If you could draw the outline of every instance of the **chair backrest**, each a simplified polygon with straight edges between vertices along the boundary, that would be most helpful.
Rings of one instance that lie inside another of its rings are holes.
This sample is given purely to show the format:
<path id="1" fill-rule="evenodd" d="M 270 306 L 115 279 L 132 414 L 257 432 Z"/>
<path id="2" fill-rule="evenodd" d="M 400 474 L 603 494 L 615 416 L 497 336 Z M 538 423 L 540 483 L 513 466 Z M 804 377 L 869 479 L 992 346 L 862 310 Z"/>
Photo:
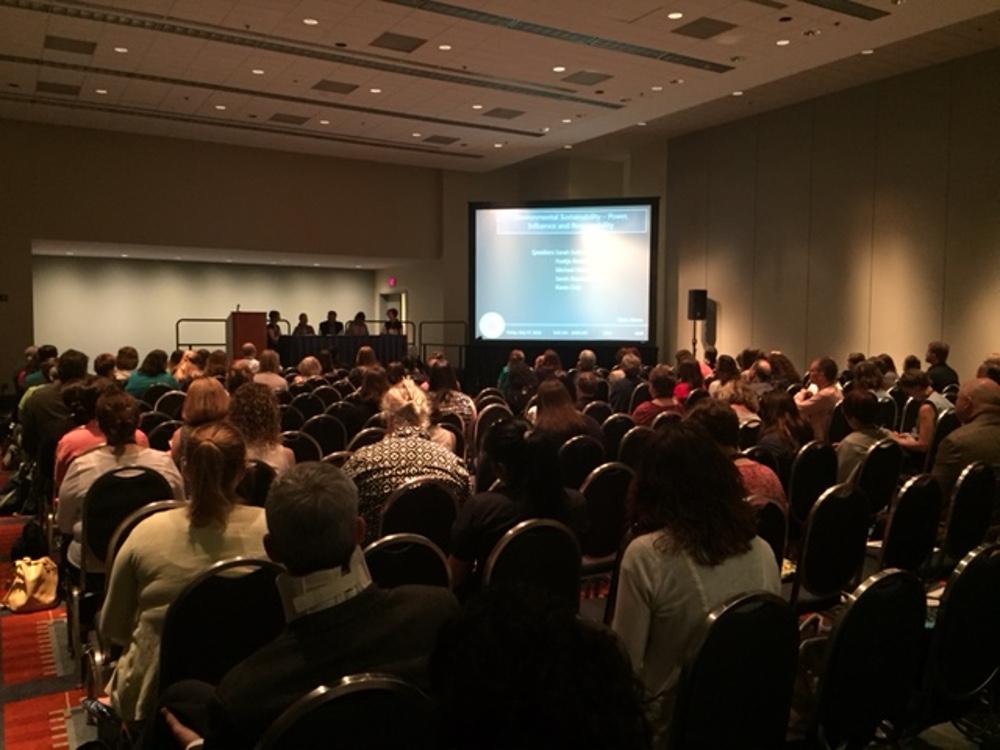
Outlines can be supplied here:
<path id="1" fill-rule="evenodd" d="M 903 452 L 899 443 L 889 437 L 877 442 L 869 448 L 854 476 L 854 484 L 866 494 L 870 505 L 870 514 L 873 516 L 888 507 L 898 482 L 903 460 Z"/>
<path id="2" fill-rule="evenodd" d="M 929 472 L 932 470 L 940 444 L 949 435 L 962 424 L 953 408 L 941 412 L 937 417 L 933 434 L 932 439 L 927 451 L 924 466 L 924 471 Z"/>
<path id="3" fill-rule="evenodd" d="M 319 414 L 323 413 L 327 406 L 320 398 L 309 392 L 307 393 L 302 393 L 294 397 L 291 405 L 299 411 L 306 420 Z"/>
<path id="4" fill-rule="evenodd" d="M 559 468 L 564 486 L 576 489 L 580 487 L 591 471 L 604 462 L 605 456 L 604 446 L 597 439 L 587 435 L 578 435 L 569 439 L 559 448 L 558 455 Z"/>
<path id="5" fill-rule="evenodd" d="M 738 445 L 741 450 L 755 446 L 758 440 L 761 427 L 761 423 L 757 421 L 743 423 L 739 426 Z"/>
<path id="6" fill-rule="evenodd" d="M 1000 640 L 995 636 L 1000 630 L 1000 543 L 979 546 L 963 558 L 950 577 L 941 598 L 925 666 L 922 688 L 941 702 L 958 702 L 970 698 L 984 688 L 994 676 L 1000 663 Z"/>
<path id="7" fill-rule="evenodd" d="M 385 536 L 368 545 L 364 550 L 365 559 L 373 580 L 381 588 L 392 588 L 399 585 L 418 584 L 451 588 L 451 576 L 446 557 L 440 548 L 427 538 L 419 534 L 399 533 Z"/>
<path id="8" fill-rule="evenodd" d="M 620 462 L 609 462 L 599 466 L 592 471 L 580 488 L 586 502 L 588 526 L 580 541 L 583 555 L 591 557 L 602 557 L 613 554 L 618 550 L 626 527 L 626 501 L 629 488 L 635 474 L 629 466 Z"/>
<path id="9" fill-rule="evenodd" d="M 710 613 L 706 621 L 704 636 L 683 667 L 669 731 L 668 747 L 673 750 L 720 748 L 783 748 L 798 654 L 798 630 L 796 617 L 789 604 L 771 593 L 751 592 L 730 600 Z"/>
<path id="10" fill-rule="evenodd" d="M 113 469 L 103 474 L 91 485 L 84 498 L 81 511 L 82 529 L 82 571 L 92 562 L 104 563 L 107 557 L 111 538 L 121 522 L 145 504 L 157 501 L 173 499 L 174 493 L 168 481 L 154 469 L 140 466 L 127 466 Z"/>
<path id="11" fill-rule="evenodd" d="M 486 406 L 478 413 L 474 430 L 475 438 L 475 445 L 476 455 L 481 450 L 483 439 L 486 433 L 493 424 L 513 417 L 511 410 L 505 403 L 494 403 Z"/>
<path id="12" fill-rule="evenodd" d="M 801 523 L 805 522 L 813 505 L 822 493 L 836 483 L 837 471 L 837 459 L 836 452 L 829 444 L 818 441 L 811 441 L 800 449 L 793 462 L 789 482 L 788 492 L 790 509 L 794 518 Z"/>
<path id="13" fill-rule="evenodd" d="M 878 399 L 878 413 L 876 419 L 876 425 L 889 429 L 895 429 L 897 422 L 897 415 L 898 409 L 896 401 L 890 397 L 882 397 Z"/>
<path id="14" fill-rule="evenodd" d="M 164 619 L 160 647 L 159 688 L 161 692 L 176 681 L 195 678 L 215 685 L 234 666 L 279 635 L 285 627 L 284 609 L 274 580 L 283 569 L 271 560 L 237 557 L 214 564 L 191 580 L 169 605 Z"/>
<path id="15" fill-rule="evenodd" d="M 154 403 L 154 410 L 167 414 L 173 419 L 179 419 L 186 399 L 186 395 L 183 391 L 177 390 L 168 390 L 158 397 Z"/>
<path id="16" fill-rule="evenodd" d="M 827 439 L 832 444 L 839 443 L 850 434 L 852 430 L 844 414 L 843 401 L 840 401 L 835 407 L 832 413 Z"/>
<path id="17" fill-rule="evenodd" d="M 367 419 L 362 426 L 362 429 L 370 427 L 380 427 L 384 429 L 388 427 L 388 415 L 384 412 L 377 412 Z"/>
<path id="18" fill-rule="evenodd" d="M 499 388 L 495 387 L 485 387 L 476 394 L 475 400 L 477 403 L 477 410 L 478 408 L 478 401 L 483 397 L 490 395 L 494 395 L 498 396 L 503 397 L 503 392 Z"/>
<path id="19" fill-rule="evenodd" d="M 279 411 L 281 427 L 282 431 L 288 431 L 299 430 L 304 424 L 305 418 L 299 410 L 290 404 L 286 405 L 279 405 Z"/>
<path id="20" fill-rule="evenodd" d="M 624 414 L 613 414 L 604 421 L 601 426 L 605 442 L 605 452 L 608 460 L 617 460 L 619 452 L 620 444 L 625 434 L 635 426 L 635 423 L 631 416 Z"/>
<path id="21" fill-rule="evenodd" d="M 442 481 L 426 476 L 406 481 L 390 494 L 381 508 L 379 537 L 402 533 L 419 534 L 427 538 L 445 552 L 449 551 L 451 530 L 458 513 L 459 501 L 455 491 Z"/>
<path id="22" fill-rule="evenodd" d="M 614 618 L 618 587 L 620 582 L 621 566 L 626 549 L 636 536 L 633 529 L 627 525 L 619 545 L 614 564 L 608 589 L 603 619 L 603 623 L 609 627 L 612 623 Z"/>
<path id="23" fill-rule="evenodd" d="M 323 457 L 322 461 L 341 468 L 353 454 L 353 452 L 348 450 L 334 452 Z"/>
<path id="24" fill-rule="evenodd" d="M 334 416 L 322 412 L 309 418 L 300 430 L 312 437 L 319 443 L 323 456 L 337 451 L 344 450 L 347 444 L 347 432 L 343 424 Z"/>
<path id="25" fill-rule="evenodd" d="M 312 395 L 320 399 L 324 405 L 324 408 L 329 407 L 331 404 L 341 400 L 341 395 L 339 391 L 330 385 L 321 385 L 311 391 Z"/>
<path id="26" fill-rule="evenodd" d="M 386 436 L 386 429 L 378 427 L 368 427 L 363 429 L 355 435 L 347 446 L 347 450 L 356 451 L 361 448 L 381 441 Z"/>
<path id="27" fill-rule="evenodd" d="M 919 410 L 926 399 L 910 397 L 905 402 L 900 420 L 900 432 L 905 433 L 909 433 L 915 428 L 917 423 Z"/>
<path id="28" fill-rule="evenodd" d="M 774 473 L 780 477 L 781 473 L 778 461 L 773 452 L 757 445 L 741 450 L 741 454 L 747 458 L 770 468 Z"/>
<path id="29" fill-rule="evenodd" d="M 148 436 L 157 426 L 173 419 L 170 415 L 161 412 L 153 411 L 149 411 L 141 414 L 139 420 L 139 429 Z"/>
<path id="30" fill-rule="evenodd" d="M 333 689 L 321 685 L 294 703 L 273 722 L 256 746 L 256 750 L 296 750 L 300 748 L 319 748 L 331 746 L 331 738 L 335 735 L 337 742 L 356 750 L 389 750 L 393 748 L 412 748 L 416 750 L 428 750 L 432 733 L 431 702 L 420 690 L 397 677 L 384 674 L 359 674 L 345 677 Z"/>
<path id="31" fill-rule="evenodd" d="M 464 430 L 450 421 L 440 421 L 437 426 L 440 429 L 450 432 L 454 437 L 454 441 L 453 452 L 459 457 L 464 459 L 466 454 L 465 435 Z M 453 414 L 452 416 L 458 416 Z"/>
<path id="32" fill-rule="evenodd" d="M 114 559 L 130 533 L 143 521 L 157 513 L 177 508 L 185 507 L 186 503 L 182 501 L 172 500 L 164 500 L 147 503 L 140 507 L 120 522 L 113 533 L 108 544 L 105 562 L 106 569 L 110 570 L 113 566 Z"/>
<path id="33" fill-rule="evenodd" d="M 609 382 L 605 376 L 599 376 L 595 395 L 597 399 L 604 402 L 608 402 L 610 393 L 610 386 Z"/>
<path id="34" fill-rule="evenodd" d="M 629 430 L 622 438 L 619 446 L 618 461 L 637 471 L 642 458 L 649 444 L 656 436 L 657 432 L 650 427 L 642 425 L 637 425 Z"/>
<path id="35" fill-rule="evenodd" d="M 246 469 L 243 477 L 237 486 L 236 491 L 237 495 L 244 500 L 245 504 L 257 507 L 264 507 L 268 491 L 276 476 L 275 468 L 260 460 L 254 459 L 247 463 Z"/>
<path id="36" fill-rule="evenodd" d="M 973 462 L 963 469 L 953 491 L 949 508 L 943 548 L 950 559 L 957 561 L 982 542 L 989 528 L 994 509 L 997 481 L 992 468 L 984 462 Z"/>
<path id="37" fill-rule="evenodd" d="M 170 441 L 175 431 L 183 426 L 183 422 L 175 420 L 171 420 L 162 423 L 153 428 L 147 435 L 149 446 L 154 449 L 165 452 L 170 450 Z"/>
<path id="38" fill-rule="evenodd" d="M 910 478 L 900 490 L 894 503 L 882 543 L 880 568 L 896 568 L 916 572 L 933 551 L 942 511 L 943 497 L 938 481 L 927 473 Z"/>
<path id="39" fill-rule="evenodd" d="M 483 584 L 488 585 L 523 586 L 542 591 L 549 595 L 554 605 L 578 611 L 581 561 L 580 547 L 574 533 L 562 523 L 549 519 L 530 519 L 519 523 L 506 532 L 491 552 L 484 567 Z"/>
<path id="40" fill-rule="evenodd" d="M 292 431 L 286 431 L 281 434 L 282 444 L 291 450 L 295 456 L 296 463 L 301 463 L 321 460 L 323 456 L 322 448 L 314 438 L 303 432 L 294 430 Z"/>
<path id="41" fill-rule="evenodd" d="M 681 422 L 684 416 L 678 411 L 665 411 L 667 412 L 662 412 L 655 417 L 652 423 L 653 430 L 659 431 L 667 428 L 671 425 Z"/>
<path id="42" fill-rule="evenodd" d="M 355 436 L 363 427 L 365 420 L 364 413 L 355 405 L 345 401 L 339 401 L 329 405 L 324 412 L 327 414 L 336 417 L 344 426 L 349 440 Z"/>
<path id="43" fill-rule="evenodd" d="M 458 429 L 460 432 L 464 432 L 466 427 L 465 423 L 461 416 L 455 412 L 443 412 L 437 415 L 437 423 L 440 425 L 448 424 Z"/>
<path id="44" fill-rule="evenodd" d="M 166 393 L 174 390 L 168 383 L 162 382 L 158 382 L 151 385 L 143 392 L 141 400 L 149 404 L 155 404 L 160 397 Z"/>
<path id="45" fill-rule="evenodd" d="M 828 642 L 825 663 L 819 685 L 814 731 L 822 740 L 821 747 L 836 748 L 842 747 L 857 748 L 867 747 L 874 738 L 877 729 L 884 720 L 898 727 L 920 666 L 926 614 L 925 594 L 919 579 L 911 573 L 898 570 L 885 570 L 867 579 L 851 594 L 847 607 L 840 612 Z"/>
<path id="46" fill-rule="evenodd" d="M 348 379 L 341 379 L 331 384 L 340 394 L 342 398 L 343 398 L 355 392 L 356 388 Z"/>
<path id="47" fill-rule="evenodd" d="M 787 543 L 788 527 L 788 518 L 785 509 L 775 499 L 753 496 L 747 499 L 754 508 L 757 535 L 771 547 L 780 572 L 782 567 Z"/>
<path id="48" fill-rule="evenodd" d="M 490 405 L 495 404 L 507 405 L 507 402 L 501 393 L 492 393 L 492 392 L 485 395 L 481 395 L 475 399 L 474 404 L 476 407 L 477 411 L 481 410 Z"/>
<path id="49" fill-rule="evenodd" d="M 598 400 L 587 403 L 582 412 L 592 418 L 600 424 L 613 414 L 613 410 L 609 402 Z"/>
<path id="50" fill-rule="evenodd" d="M 822 494 L 811 509 L 791 596 L 792 603 L 796 603 L 801 588 L 818 597 L 833 596 L 849 587 L 864 562 L 869 520 L 869 503 L 864 493 L 851 483 L 832 486 Z"/>
<path id="51" fill-rule="evenodd" d="M 630 397 L 628 410 L 631 414 L 638 405 L 652 399 L 648 382 L 642 381 L 635 386 Z"/>
<path id="52" fill-rule="evenodd" d="M 909 397 L 898 385 L 895 385 L 887 391 L 889 396 L 893 400 L 896 406 L 896 413 L 893 428 L 898 429 L 901 423 L 904 409 Z"/>

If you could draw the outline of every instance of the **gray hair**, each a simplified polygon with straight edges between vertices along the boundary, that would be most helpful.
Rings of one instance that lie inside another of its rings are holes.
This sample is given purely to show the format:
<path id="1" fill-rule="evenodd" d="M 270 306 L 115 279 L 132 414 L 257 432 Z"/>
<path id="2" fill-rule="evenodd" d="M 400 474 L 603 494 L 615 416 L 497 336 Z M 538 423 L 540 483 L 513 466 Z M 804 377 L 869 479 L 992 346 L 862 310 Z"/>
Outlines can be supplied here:
<path id="1" fill-rule="evenodd" d="M 597 359 L 596 354 L 591 350 L 585 349 L 580 351 L 578 358 L 578 369 L 586 371 L 594 369 L 597 363 Z"/>

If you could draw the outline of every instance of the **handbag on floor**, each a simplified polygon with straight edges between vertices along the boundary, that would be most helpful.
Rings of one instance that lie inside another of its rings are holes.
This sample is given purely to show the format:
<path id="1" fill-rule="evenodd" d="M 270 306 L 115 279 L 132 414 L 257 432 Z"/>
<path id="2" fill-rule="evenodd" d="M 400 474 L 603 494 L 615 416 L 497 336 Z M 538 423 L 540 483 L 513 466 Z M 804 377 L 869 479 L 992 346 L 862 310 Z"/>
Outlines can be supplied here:
<path id="1" fill-rule="evenodd" d="M 58 570 L 53 560 L 47 556 L 39 559 L 23 558 L 16 560 L 14 577 L 0 605 L 16 612 L 31 612 L 54 607 L 58 601 Z"/>

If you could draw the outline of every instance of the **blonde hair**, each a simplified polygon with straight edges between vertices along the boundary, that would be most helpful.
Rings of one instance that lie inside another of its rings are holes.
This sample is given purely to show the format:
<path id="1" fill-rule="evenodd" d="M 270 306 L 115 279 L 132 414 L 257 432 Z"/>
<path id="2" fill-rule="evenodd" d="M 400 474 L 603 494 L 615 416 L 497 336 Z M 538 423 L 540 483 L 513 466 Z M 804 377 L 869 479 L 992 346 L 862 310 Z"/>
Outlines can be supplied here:
<path id="1" fill-rule="evenodd" d="M 417 427 L 426 427 L 430 420 L 430 407 L 425 394 L 408 375 L 403 380 L 389 388 L 382 398 L 381 405 L 383 411 L 388 412 L 396 423 L 402 422 Z"/>
<path id="2" fill-rule="evenodd" d="M 202 376 L 203 373 L 197 362 L 197 352 L 193 350 L 186 350 L 183 354 L 181 360 L 174 371 L 174 376 L 178 381 L 191 380 Z"/>
<path id="3" fill-rule="evenodd" d="M 219 381 L 213 377 L 199 377 L 189 386 L 181 413 L 182 420 L 189 426 L 194 426 L 223 419 L 227 416 L 229 405 L 229 395 Z"/>
<path id="4" fill-rule="evenodd" d="M 322 374 L 322 365 L 316 357 L 312 356 L 307 356 L 300 361 L 297 368 L 298 373 L 305 378 L 315 377 Z"/>
<path id="5" fill-rule="evenodd" d="M 246 451 L 244 441 L 239 431 L 227 422 L 212 422 L 193 429 L 187 437 L 184 455 L 184 475 L 190 489 L 188 514 L 191 525 L 197 527 L 206 526 L 214 522 L 225 526 L 230 512 L 237 502 L 235 489 L 244 471 L 246 460 Z"/>

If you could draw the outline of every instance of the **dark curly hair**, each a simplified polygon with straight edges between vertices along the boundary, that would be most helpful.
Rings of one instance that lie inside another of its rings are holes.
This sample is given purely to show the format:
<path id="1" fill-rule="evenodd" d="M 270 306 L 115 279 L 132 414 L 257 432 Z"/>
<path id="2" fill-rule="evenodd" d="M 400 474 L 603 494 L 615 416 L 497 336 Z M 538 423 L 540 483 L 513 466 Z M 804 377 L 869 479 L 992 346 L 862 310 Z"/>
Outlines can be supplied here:
<path id="1" fill-rule="evenodd" d="M 645 452 L 630 491 L 629 508 L 631 520 L 640 534 L 666 530 L 676 546 L 701 565 L 714 566 L 733 556 L 748 552 L 756 532 L 751 508 L 744 500 L 744 491 L 738 471 L 704 428 L 685 422 L 657 434 Z"/>
<path id="2" fill-rule="evenodd" d="M 262 383 L 250 383 L 239 386 L 231 397 L 229 405 L 229 420 L 242 434 L 246 444 L 271 443 L 280 443 L 280 420 L 277 400 L 273 391 Z"/>

